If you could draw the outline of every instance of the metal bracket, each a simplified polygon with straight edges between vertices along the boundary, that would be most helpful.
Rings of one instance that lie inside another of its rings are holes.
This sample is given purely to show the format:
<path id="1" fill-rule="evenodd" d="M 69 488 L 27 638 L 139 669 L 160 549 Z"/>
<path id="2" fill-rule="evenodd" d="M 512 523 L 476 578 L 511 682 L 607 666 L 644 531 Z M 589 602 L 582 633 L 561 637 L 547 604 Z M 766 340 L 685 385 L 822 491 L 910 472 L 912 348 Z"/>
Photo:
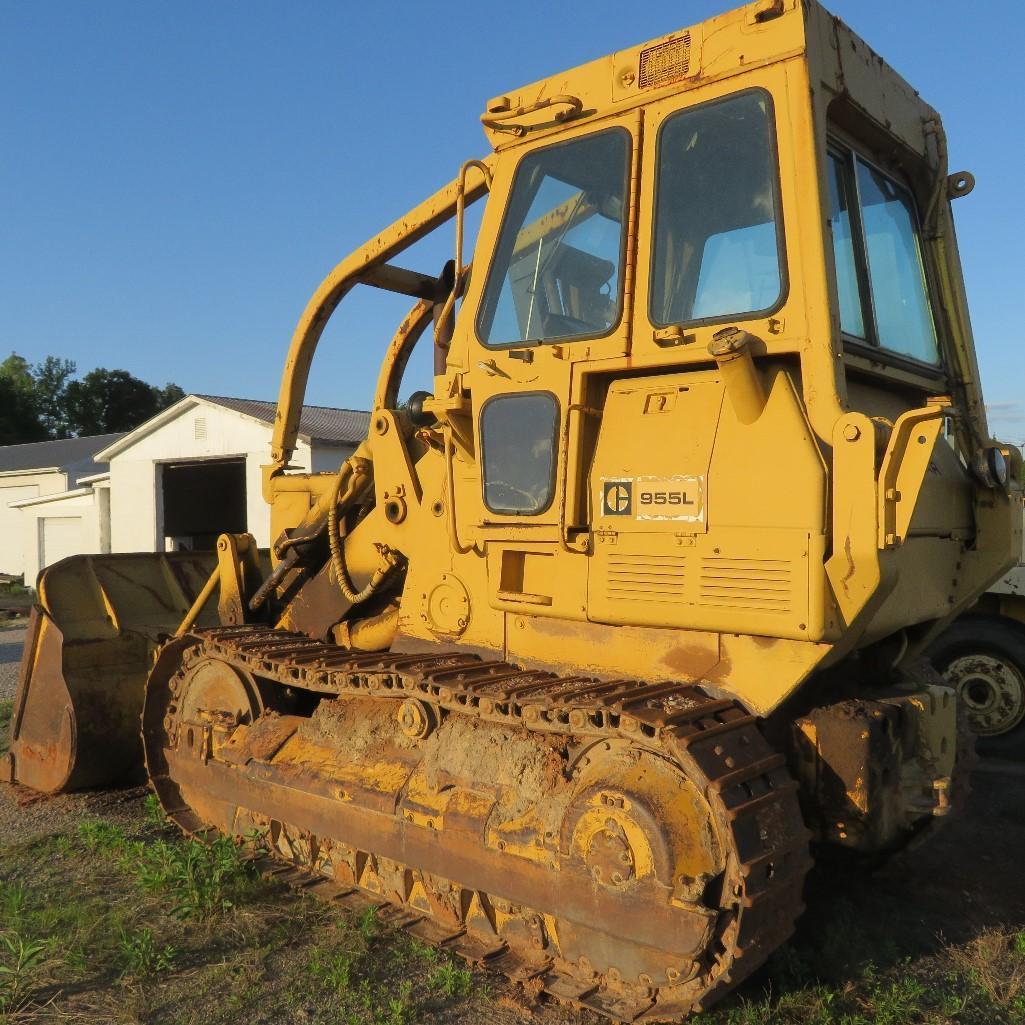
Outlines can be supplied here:
<path id="1" fill-rule="evenodd" d="M 921 489 L 946 412 L 946 405 L 935 404 L 927 407 L 911 410 L 900 416 L 896 422 L 880 469 L 878 489 L 878 548 L 883 549 L 898 547 L 906 538 Z"/>

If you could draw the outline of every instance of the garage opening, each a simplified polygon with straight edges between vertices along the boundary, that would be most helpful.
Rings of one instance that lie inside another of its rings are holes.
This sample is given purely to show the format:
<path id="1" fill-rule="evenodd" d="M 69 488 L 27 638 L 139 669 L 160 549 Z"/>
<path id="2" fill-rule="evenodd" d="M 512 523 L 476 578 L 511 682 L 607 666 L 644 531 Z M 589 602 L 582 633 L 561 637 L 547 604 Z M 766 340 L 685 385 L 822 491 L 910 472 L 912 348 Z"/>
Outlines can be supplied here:
<path id="1" fill-rule="evenodd" d="M 247 529 L 245 471 L 244 457 L 219 460 L 194 460 L 185 462 L 161 464 L 164 550 L 213 550 L 220 533 L 244 533 Z"/>

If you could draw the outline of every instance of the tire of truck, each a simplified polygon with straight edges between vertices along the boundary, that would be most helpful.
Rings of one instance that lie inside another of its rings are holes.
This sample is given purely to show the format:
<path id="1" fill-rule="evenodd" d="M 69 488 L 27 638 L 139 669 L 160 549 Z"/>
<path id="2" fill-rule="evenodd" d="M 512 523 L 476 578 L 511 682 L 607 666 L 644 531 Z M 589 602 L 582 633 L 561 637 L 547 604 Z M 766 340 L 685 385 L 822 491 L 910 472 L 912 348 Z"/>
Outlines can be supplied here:
<path id="1" fill-rule="evenodd" d="M 935 666 L 955 688 L 969 724 L 978 737 L 979 754 L 1025 758 L 1025 626 L 1009 619 L 989 616 L 974 615 L 960 618 L 933 643 L 928 653 Z"/>

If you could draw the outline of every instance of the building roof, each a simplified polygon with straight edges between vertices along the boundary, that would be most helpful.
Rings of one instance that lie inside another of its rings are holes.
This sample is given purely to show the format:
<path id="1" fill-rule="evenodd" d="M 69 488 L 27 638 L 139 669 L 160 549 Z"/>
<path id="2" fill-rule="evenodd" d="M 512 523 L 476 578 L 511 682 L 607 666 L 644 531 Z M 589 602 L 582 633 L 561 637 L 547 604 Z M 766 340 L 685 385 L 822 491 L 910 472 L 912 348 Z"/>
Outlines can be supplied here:
<path id="1" fill-rule="evenodd" d="M 106 468 L 106 464 L 93 461 L 95 454 L 115 443 L 125 435 L 118 433 L 21 444 L 17 445 L 0 446 L 0 474 L 37 471 L 50 469 L 68 473 L 68 488 L 73 488 L 79 477 L 94 474 Z"/>
<path id="2" fill-rule="evenodd" d="M 120 436 L 96 455 L 102 460 L 109 460 L 189 410 L 202 406 L 216 406 L 255 420 L 269 427 L 273 427 L 276 414 L 276 402 L 191 393 L 124 435 Z M 304 406 L 300 422 L 299 437 L 306 442 L 334 446 L 359 444 L 368 436 L 370 413 L 363 411 L 315 406 Z"/>
<path id="3" fill-rule="evenodd" d="M 304 405 L 300 419 L 299 434 L 312 441 L 333 444 L 358 444 L 368 436 L 370 412 L 332 407 Z M 200 394 L 196 392 L 196 397 L 244 414 L 273 425 L 275 419 L 277 403 L 268 401 Z"/>

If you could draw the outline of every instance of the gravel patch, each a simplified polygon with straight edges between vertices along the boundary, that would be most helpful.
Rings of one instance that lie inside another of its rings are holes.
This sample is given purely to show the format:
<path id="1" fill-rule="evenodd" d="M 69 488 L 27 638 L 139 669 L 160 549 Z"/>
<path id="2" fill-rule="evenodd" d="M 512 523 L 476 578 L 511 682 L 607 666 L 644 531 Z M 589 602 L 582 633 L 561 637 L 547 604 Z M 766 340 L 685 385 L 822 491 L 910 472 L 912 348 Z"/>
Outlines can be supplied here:
<path id="1" fill-rule="evenodd" d="M 26 632 L 25 626 L 0 628 L 0 701 L 6 701 L 13 700 L 18 678 L 20 664 Z"/>
<path id="2" fill-rule="evenodd" d="M 138 821 L 142 815 L 142 801 L 148 790 L 142 787 L 49 796 L 40 795 L 24 787 L 0 784 L 0 847 L 51 834 L 73 831 L 84 818 L 100 816 L 112 821 L 128 824 Z M 15 694 L 27 628 L 24 624 L 12 625 L 0 625 L 0 702 L 12 701 Z"/>
<path id="3" fill-rule="evenodd" d="M 143 801 L 149 791 L 147 787 L 133 787 L 119 790 L 95 791 L 49 796 L 39 794 L 22 786 L 0 784 L 0 847 L 55 834 L 74 832 L 83 820 L 98 817 L 126 826 L 137 824 L 144 817 Z"/>

